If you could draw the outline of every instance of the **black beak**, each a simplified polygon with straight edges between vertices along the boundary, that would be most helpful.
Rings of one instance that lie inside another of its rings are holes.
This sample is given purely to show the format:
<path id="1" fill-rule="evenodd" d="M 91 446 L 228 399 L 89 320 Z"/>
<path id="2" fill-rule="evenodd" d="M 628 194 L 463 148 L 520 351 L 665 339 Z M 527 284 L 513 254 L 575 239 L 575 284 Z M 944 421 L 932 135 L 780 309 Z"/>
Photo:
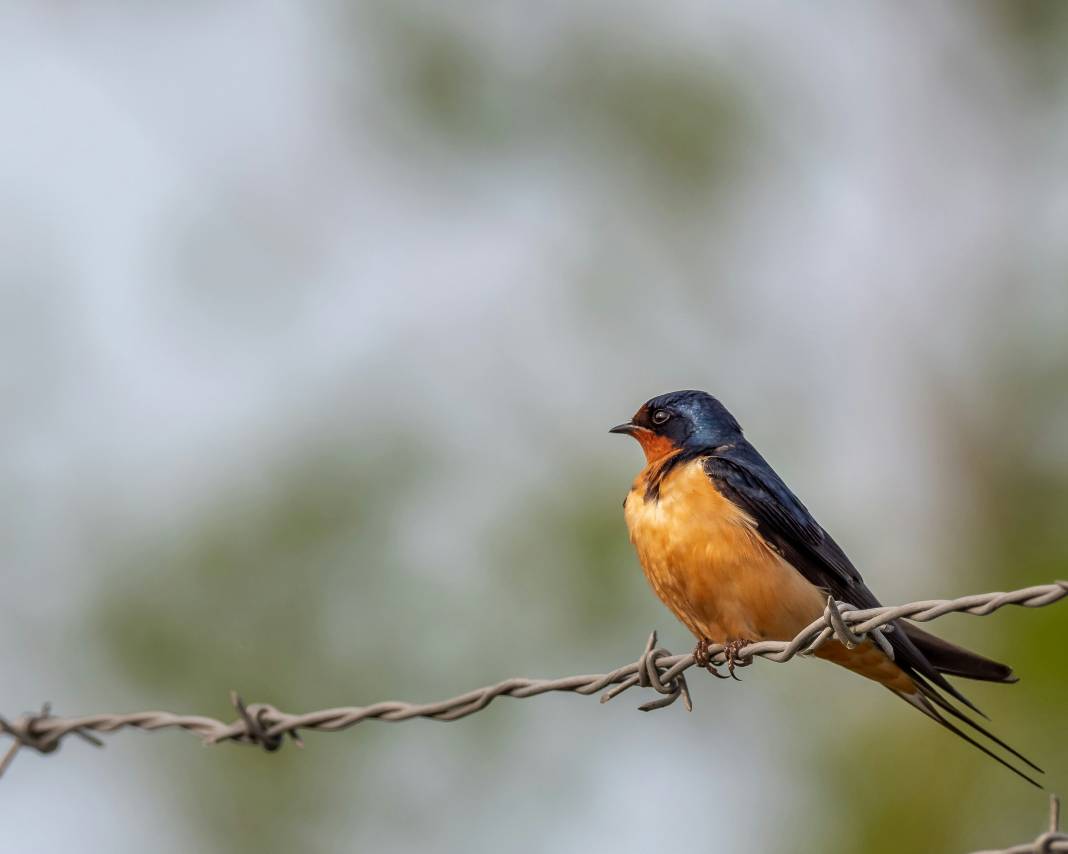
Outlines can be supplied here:
<path id="1" fill-rule="evenodd" d="M 630 422 L 626 422 L 610 429 L 608 432 L 629 435 L 633 435 L 637 430 L 642 429 Z"/>

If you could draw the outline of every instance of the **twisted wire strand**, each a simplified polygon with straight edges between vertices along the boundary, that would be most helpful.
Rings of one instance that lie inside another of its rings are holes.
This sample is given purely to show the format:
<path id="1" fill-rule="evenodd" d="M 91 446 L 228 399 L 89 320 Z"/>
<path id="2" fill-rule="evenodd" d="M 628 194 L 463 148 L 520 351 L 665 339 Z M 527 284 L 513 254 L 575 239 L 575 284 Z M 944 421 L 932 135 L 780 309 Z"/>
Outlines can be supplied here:
<path id="1" fill-rule="evenodd" d="M 988 850 L 976 852 L 974 854 L 1063 854 L 1068 851 L 1068 834 L 1058 833 L 1044 833 L 1033 842 L 1014 846 L 1008 849 Z"/>
<path id="2" fill-rule="evenodd" d="M 1060 798 L 1052 793 L 1050 797 L 1049 829 L 1037 837 L 1033 842 L 1015 846 L 1006 849 L 977 851 L 972 854 L 1058 854 L 1062 852 L 1068 852 L 1068 834 L 1060 832 L 1059 814 L 1060 810 Z"/>
<path id="3" fill-rule="evenodd" d="M 234 691 L 230 696 L 238 717 L 229 723 L 210 717 L 158 711 L 66 717 L 53 716 L 47 703 L 38 713 L 24 714 L 10 720 L 0 717 L 0 731 L 13 740 L 0 765 L 1 776 L 20 748 L 31 748 L 41 753 L 54 753 L 64 738 L 75 735 L 99 747 L 104 743 L 94 735 L 132 728 L 150 732 L 166 729 L 180 729 L 196 734 L 206 743 L 232 742 L 257 745 L 271 752 L 280 748 L 287 736 L 301 747 L 300 730 L 338 732 L 370 719 L 398 722 L 420 717 L 440 721 L 453 721 L 485 709 L 496 697 L 528 698 L 551 692 L 571 692 L 588 695 L 604 691 L 600 702 L 606 702 L 634 686 L 651 688 L 660 696 L 639 706 L 645 712 L 669 706 L 681 697 L 687 709 L 693 708 L 684 672 L 695 664 L 694 654 L 677 655 L 657 646 L 657 634 L 652 632 L 640 659 L 604 674 L 570 676 L 554 679 L 513 678 L 444 700 L 423 704 L 394 701 L 292 714 L 263 703 L 246 705 Z M 869 638 L 893 655 L 883 633 L 893 631 L 892 621 L 905 618 L 924 623 L 953 612 L 985 616 L 1007 605 L 1035 608 L 1048 605 L 1068 596 L 1068 582 L 1062 581 L 1005 592 L 996 592 L 862 610 L 829 598 L 824 615 L 789 641 L 761 641 L 738 649 L 736 659 L 746 662 L 757 656 L 776 662 L 785 662 L 797 655 L 808 655 L 833 637 L 851 648 Z M 724 664 L 724 645 L 708 646 L 713 665 Z M 1059 837 L 1038 851 L 1067 851 Z"/>

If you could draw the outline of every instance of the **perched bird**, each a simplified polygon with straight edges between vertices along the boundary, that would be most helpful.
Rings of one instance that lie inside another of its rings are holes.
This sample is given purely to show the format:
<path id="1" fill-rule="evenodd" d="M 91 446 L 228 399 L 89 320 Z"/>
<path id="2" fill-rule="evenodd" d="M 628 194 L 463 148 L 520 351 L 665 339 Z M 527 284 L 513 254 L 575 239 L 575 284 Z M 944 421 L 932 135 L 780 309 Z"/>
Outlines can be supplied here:
<path id="1" fill-rule="evenodd" d="M 698 639 L 694 654 L 698 664 L 721 676 L 710 663 L 708 645 L 721 642 L 730 676 L 741 662 L 737 653 L 748 643 L 765 640 L 789 640 L 823 614 L 828 595 L 864 610 L 881 605 L 845 554 L 745 437 L 737 421 L 718 400 L 702 391 L 673 392 L 648 400 L 631 420 L 610 430 L 636 438 L 648 462 L 636 478 L 624 503 L 626 523 L 644 572 L 655 593 Z M 982 716 L 981 712 L 945 679 L 946 675 L 1003 683 L 1017 682 L 1011 668 L 943 640 L 899 619 L 885 636 L 894 651 L 892 658 L 870 639 L 851 649 L 832 639 L 814 654 L 877 682 L 1037 787 L 1032 778 L 956 725 L 955 720 L 982 735 L 1040 774 L 1041 769 L 951 703 L 950 697 Z"/>

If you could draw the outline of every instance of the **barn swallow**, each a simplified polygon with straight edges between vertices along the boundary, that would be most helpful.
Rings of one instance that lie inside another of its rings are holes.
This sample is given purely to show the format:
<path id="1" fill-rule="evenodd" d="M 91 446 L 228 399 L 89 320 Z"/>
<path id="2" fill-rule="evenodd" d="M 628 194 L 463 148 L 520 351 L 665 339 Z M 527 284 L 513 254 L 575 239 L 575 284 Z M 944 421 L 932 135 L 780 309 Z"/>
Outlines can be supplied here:
<path id="1" fill-rule="evenodd" d="M 629 421 L 609 431 L 630 435 L 640 443 L 648 462 L 636 478 L 624 503 L 625 519 L 643 570 L 655 593 L 696 638 L 695 661 L 719 675 L 711 665 L 708 648 L 711 643 L 723 643 L 726 663 L 733 677 L 739 651 L 749 643 L 766 640 L 788 641 L 823 615 L 828 595 L 862 610 L 881 606 L 847 556 L 745 437 L 737 421 L 718 400 L 704 392 L 689 390 L 662 395 L 647 401 Z M 951 698 L 979 715 L 983 714 L 947 680 L 946 675 L 999 683 L 1017 682 L 1011 668 L 941 639 L 904 620 L 896 620 L 885 637 L 893 651 L 892 657 L 869 639 L 851 649 L 832 639 L 814 653 L 880 684 L 1035 786 L 1034 779 L 955 724 L 954 720 L 986 738 L 1040 774 L 1041 769 L 950 702 Z"/>

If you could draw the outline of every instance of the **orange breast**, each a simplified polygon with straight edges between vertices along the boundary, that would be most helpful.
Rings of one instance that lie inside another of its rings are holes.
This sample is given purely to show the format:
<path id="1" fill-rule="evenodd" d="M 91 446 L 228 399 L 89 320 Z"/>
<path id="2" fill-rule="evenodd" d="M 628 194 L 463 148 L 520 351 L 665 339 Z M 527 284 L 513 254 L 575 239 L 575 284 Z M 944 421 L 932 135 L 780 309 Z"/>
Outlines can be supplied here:
<path id="1" fill-rule="evenodd" d="M 717 642 L 732 640 L 789 640 L 822 615 L 827 596 L 765 544 L 750 517 L 717 492 L 698 459 L 677 468 L 662 480 L 659 500 L 645 500 L 646 481 L 658 468 L 652 463 L 638 475 L 624 506 L 629 532 L 646 576 L 657 595 L 695 636 Z M 868 641 L 851 650 L 835 641 L 824 644 L 815 654 L 906 695 L 916 691 L 913 681 L 875 645 Z"/>
<path id="2" fill-rule="evenodd" d="M 756 531 L 753 520 L 716 491 L 698 459 L 677 467 L 663 479 L 658 500 L 645 501 L 645 482 L 656 466 L 650 464 L 636 479 L 624 507 L 630 535 L 647 578 L 657 595 L 697 637 L 718 641 L 734 639 L 789 639 L 823 613 L 824 595 L 766 545 Z"/>

